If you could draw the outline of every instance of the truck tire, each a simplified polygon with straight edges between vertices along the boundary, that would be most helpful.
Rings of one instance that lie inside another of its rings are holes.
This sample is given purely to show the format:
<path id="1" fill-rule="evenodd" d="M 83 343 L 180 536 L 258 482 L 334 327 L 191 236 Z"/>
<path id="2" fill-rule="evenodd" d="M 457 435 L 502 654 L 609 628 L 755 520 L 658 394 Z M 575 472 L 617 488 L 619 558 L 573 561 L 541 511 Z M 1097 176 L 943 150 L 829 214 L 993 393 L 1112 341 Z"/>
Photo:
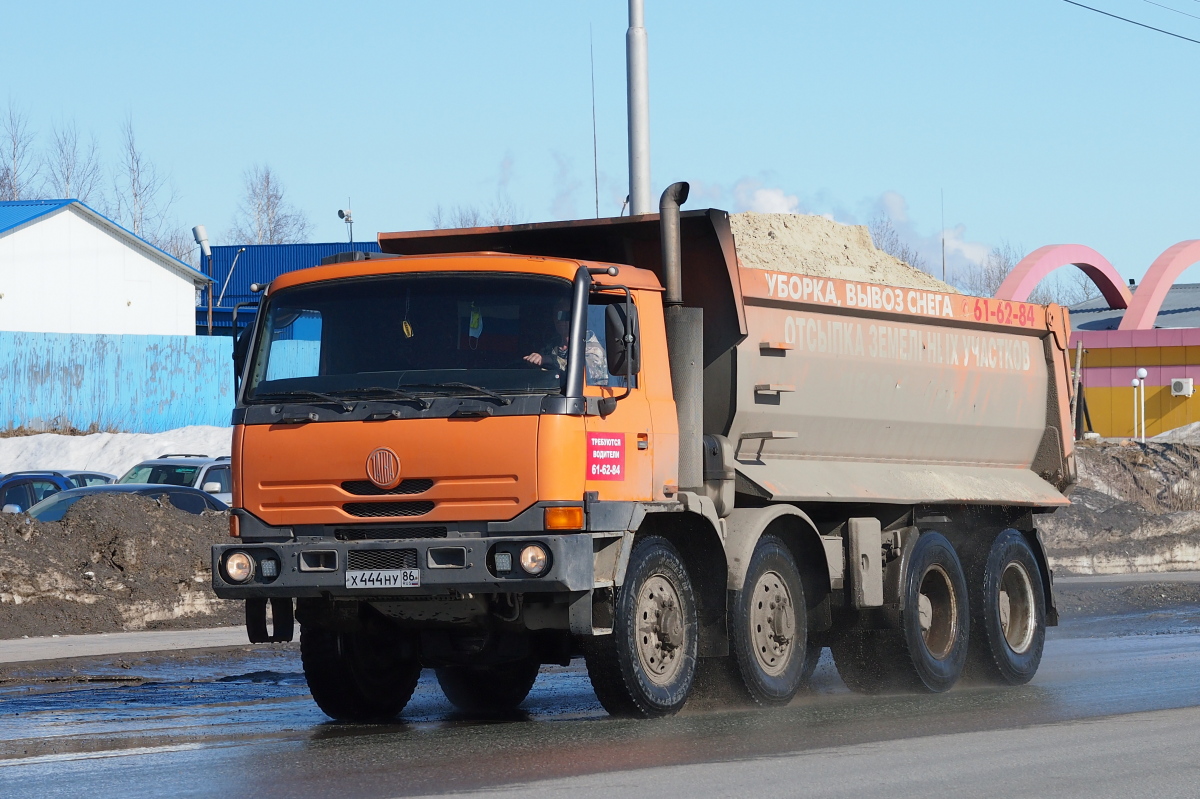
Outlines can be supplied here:
<path id="1" fill-rule="evenodd" d="M 986 550 L 980 546 L 977 555 L 964 558 L 970 591 L 972 613 L 970 647 L 965 674 L 971 680 L 1004 685 L 1020 685 L 1030 682 L 1039 667 L 1045 640 L 1045 594 L 1038 561 L 1025 536 L 1015 529 L 1009 529 L 1000 533 Z"/>
<path id="2" fill-rule="evenodd" d="M 504 713 L 517 708 L 526 698 L 538 676 L 540 666 L 536 662 L 527 660 L 495 666 L 449 666 L 436 669 L 437 679 L 447 699 L 461 711 L 468 714 L 489 715 Z"/>
<path id="3" fill-rule="evenodd" d="M 649 536 L 636 542 L 631 553 L 624 583 L 616 594 L 612 634 L 584 639 L 583 646 L 589 679 L 602 705 L 611 715 L 649 718 L 673 715 L 684 705 L 695 679 L 698 636 L 697 608 L 689 576 L 675 547 L 663 537 Z"/>
<path id="4" fill-rule="evenodd" d="M 337 631 L 301 625 L 301 657 L 307 683 L 314 700 L 324 713 L 338 721 L 361 722 L 388 722 L 400 713 L 409 701 L 420 677 L 421 667 L 417 659 L 404 656 L 397 651 L 397 641 L 358 632 Z"/>
<path id="5" fill-rule="evenodd" d="M 948 691 L 962 675 L 968 652 L 970 617 L 966 580 L 955 549 L 945 537 L 935 532 L 924 532 L 914 543 L 907 572 L 902 578 L 903 604 L 899 630 L 847 630 L 834 639 L 831 649 L 839 674 L 851 690 L 866 693 L 877 693 L 890 690 Z"/>
<path id="6" fill-rule="evenodd" d="M 802 581 L 792 554 L 780 539 L 765 534 L 756 546 L 749 564 L 743 588 L 738 594 L 732 612 L 730 639 L 734 657 L 742 684 L 752 700 L 759 705 L 783 705 L 791 700 L 812 671 L 809 667 L 806 605 Z"/>

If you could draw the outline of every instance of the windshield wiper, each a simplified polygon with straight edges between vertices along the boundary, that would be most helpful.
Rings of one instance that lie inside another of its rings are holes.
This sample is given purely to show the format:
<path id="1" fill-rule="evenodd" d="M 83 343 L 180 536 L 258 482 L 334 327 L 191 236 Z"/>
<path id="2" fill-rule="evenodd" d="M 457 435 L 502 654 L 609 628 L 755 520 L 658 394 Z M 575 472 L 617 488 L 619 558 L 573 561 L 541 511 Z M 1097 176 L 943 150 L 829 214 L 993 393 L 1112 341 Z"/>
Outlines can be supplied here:
<path id="1" fill-rule="evenodd" d="M 375 394 L 383 397 L 405 401 L 411 401 L 419 404 L 422 410 L 427 410 L 430 406 L 430 402 L 424 398 L 397 388 L 390 388 L 378 386 L 362 388 L 348 389 L 344 392 L 366 399 L 372 399 Z"/>
<path id="2" fill-rule="evenodd" d="M 305 397 L 310 397 L 320 399 L 326 402 L 337 404 L 347 411 L 354 411 L 355 404 L 344 399 L 329 394 L 305 389 L 282 392 L 271 392 L 263 394 L 256 394 L 253 399 L 269 399 Z"/>
<path id="3" fill-rule="evenodd" d="M 482 394 L 498 401 L 502 405 L 508 405 L 512 403 L 512 399 L 489 389 L 479 386 L 456 381 L 441 383 L 425 383 L 401 384 L 398 389 L 408 388 L 425 389 L 454 389 Z"/>

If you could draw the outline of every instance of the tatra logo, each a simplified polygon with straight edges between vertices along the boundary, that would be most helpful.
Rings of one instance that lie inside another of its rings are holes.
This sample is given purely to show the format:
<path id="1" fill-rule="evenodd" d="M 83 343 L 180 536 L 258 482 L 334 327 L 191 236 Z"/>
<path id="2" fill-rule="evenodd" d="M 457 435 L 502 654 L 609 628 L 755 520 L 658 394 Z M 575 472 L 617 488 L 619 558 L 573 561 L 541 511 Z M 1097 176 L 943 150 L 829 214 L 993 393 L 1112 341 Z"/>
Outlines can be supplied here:
<path id="1" fill-rule="evenodd" d="M 380 447 L 373 451 L 366 460 L 366 472 L 372 483 L 381 488 L 390 489 L 398 485 L 400 481 L 400 461 L 397 455 L 391 450 L 385 447 Z"/>

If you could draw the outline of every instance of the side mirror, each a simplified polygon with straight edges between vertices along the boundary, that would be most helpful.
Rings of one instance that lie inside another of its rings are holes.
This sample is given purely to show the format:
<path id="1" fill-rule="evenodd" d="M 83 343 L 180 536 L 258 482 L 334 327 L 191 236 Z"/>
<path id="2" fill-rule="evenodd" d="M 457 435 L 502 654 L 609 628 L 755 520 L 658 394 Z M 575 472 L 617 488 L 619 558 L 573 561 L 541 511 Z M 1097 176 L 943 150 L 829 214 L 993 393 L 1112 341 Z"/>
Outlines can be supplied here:
<path id="1" fill-rule="evenodd" d="M 206 493 L 213 494 L 222 493 L 221 484 L 216 481 L 211 481 L 203 483 L 202 490 Z"/>
<path id="2" fill-rule="evenodd" d="M 5 504 L 0 511 L 7 514 L 19 514 L 23 512 L 21 506 L 14 504 Z"/>
<path id="3" fill-rule="evenodd" d="M 640 373 L 640 341 L 637 306 L 628 303 L 629 319 L 626 318 L 626 303 L 612 303 L 605 308 L 605 330 L 608 370 L 611 375 L 620 376 Z"/>
<path id="4" fill-rule="evenodd" d="M 249 325 L 238 334 L 233 347 L 233 358 L 235 377 L 235 381 L 240 378 L 243 371 L 253 327 L 253 325 Z"/>

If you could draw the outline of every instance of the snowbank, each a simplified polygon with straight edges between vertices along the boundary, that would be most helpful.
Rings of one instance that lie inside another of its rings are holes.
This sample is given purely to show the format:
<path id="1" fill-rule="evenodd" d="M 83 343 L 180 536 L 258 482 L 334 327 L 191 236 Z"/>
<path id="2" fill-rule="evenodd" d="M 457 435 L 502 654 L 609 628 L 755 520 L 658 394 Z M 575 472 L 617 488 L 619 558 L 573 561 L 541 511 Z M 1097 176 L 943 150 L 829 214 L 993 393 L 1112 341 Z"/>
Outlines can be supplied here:
<path id="1" fill-rule="evenodd" d="M 211 426 L 190 426 L 153 434 L 115 433 L 99 433 L 82 436 L 72 436 L 51 433 L 0 439 L 0 473 L 36 469 L 89 469 L 121 475 L 138 462 L 168 453 L 205 454 L 213 457 L 231 454 L 231 428 Z"/>

